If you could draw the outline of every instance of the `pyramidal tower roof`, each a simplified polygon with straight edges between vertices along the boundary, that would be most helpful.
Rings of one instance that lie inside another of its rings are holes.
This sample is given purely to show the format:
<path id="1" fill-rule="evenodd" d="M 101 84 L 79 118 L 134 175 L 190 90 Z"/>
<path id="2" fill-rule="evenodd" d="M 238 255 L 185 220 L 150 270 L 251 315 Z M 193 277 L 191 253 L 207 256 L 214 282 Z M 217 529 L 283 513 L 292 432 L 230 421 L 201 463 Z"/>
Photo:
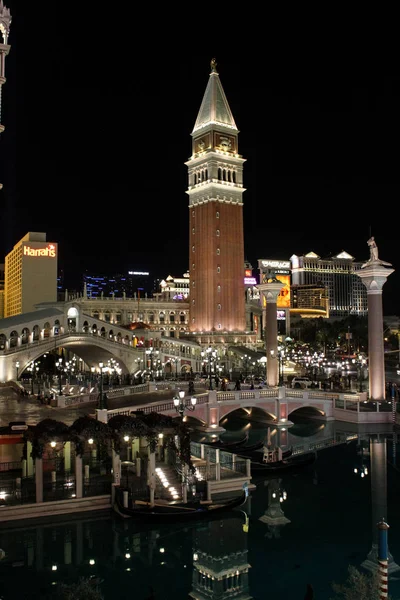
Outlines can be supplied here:
<path id="1" fill-rule="evenodd" d="M 216 69 L 217 64 L 214 58 L 211 61 L 211 71 L 207 87 L 205 91 L 201 105 L 193 131 L 192 135 L 200 130 L 213 125 L 220 126 L 233 130 L 238 131 L 235 122 L 220 81 L 219 75 Z"/>

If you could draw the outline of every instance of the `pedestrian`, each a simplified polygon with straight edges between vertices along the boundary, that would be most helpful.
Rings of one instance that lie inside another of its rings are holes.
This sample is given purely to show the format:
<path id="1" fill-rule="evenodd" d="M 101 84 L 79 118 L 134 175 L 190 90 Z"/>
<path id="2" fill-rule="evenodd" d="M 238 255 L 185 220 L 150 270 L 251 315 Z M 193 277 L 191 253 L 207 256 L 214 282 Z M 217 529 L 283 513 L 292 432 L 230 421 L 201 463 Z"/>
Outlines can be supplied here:
<path id="1" fill-rule="evenodd" d="M 241 390 L 241 386 L 240 381 L 241 380 L 237 379 L 235 385 L 235 390 Z"/>

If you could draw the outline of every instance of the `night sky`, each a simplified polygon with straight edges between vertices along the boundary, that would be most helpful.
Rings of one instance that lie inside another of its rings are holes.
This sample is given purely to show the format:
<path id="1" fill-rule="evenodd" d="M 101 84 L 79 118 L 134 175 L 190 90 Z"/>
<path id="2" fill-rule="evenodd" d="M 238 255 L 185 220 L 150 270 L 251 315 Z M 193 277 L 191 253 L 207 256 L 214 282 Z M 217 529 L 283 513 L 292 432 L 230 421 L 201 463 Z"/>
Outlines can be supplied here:
<path id="1" fill-rule="evenodd" d="M 46 231 L 48 240 L 59 243 L 59 267 L 64 269 L 66 287 L 80 289 L 83 271 L 109 273 L 148 269 L 154 277 L 180 276 L 188 269 L 188 182 L 186 162 L 191 154 L 191 134 L 209 78 L 211 58 L 215 57 L 220 78 L 239 131 L 239 151 L 244 159 L 244 204 L 245 256 L 256 270 L 258 258 L 287 258 L 312 251 L 324 257 L 346 250 L 358 260 L 369 259 L 368 238 L 374 234 L 381 258 L 395 267 L 383 290 L 385 314 L 399 314 L 397 297 L 400 291 L 400 254 L 398 242 L 400 77 L 397 63 L 386 59 L 379 70 L 366 54 L 346 52 L 322 37 L 317 41 L 269 30 L 280 42 L 265 41 L 257 46 L 240 43 L 240 34 L 233 34 L 234 43 L 227 44 L 224 34 L 208 37 L 207 31 L 183 31 L 169 12 L 169 27 L 163 27 L 162 15 L 150 26 L 148 18 L 128 19 L 127 2 L 87 3 L 93 10 L 85 10 L 78 4 L 47 2 L 36 4 L 7 0 L 13 18 L 3 94 L 1 122 L 6 128 L 0 139 L 1 203 L 0 256 L 4 256 L 27 231 Z"/>

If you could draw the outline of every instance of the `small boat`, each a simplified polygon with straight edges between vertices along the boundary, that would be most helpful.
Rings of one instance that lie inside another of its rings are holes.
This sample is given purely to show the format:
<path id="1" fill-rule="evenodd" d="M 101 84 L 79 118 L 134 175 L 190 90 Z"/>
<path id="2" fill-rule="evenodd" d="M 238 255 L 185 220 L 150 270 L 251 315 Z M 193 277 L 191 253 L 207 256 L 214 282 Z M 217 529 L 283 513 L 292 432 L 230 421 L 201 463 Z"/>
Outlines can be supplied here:
<path id="1" fill-rule="evenodd" d="M 218 518 L 223 518 L 225 514 L 244 504 L 248 496 L 247 485 L 243 492 L 228 500 L 222 501 L 189 502 L 185 504 L 181 503 L 166 503 L 156 502 L 152 505 L 150 502 L 137 500 L 128 502 L 128 507 L 124 507 L 122 499 L 122 488 L 116 488 L 114 509 L 119 515 L 125 518 L 132 518 L 144 523 L 151 523 L 164 524 L 197 521 Z"/>
<path id="2" fill-rule="evenodd" d="M 265 441 L 258 444 L 255 444 L 254 447 L 246 447 L 238 449 L 238 457 L 250 459 L 253 462 L 264 462 L 264 457 L 265 453 L 272 454 L 277 451 L 277 449 L 265 445 Z M 293 451 L 292 447 L 291 447 L 281 452 L 280 460 L 289 458 L 292 455 Z M 270 458 L 269 462 L 275 462 L 279 458 L 276 456 Z"/>
<path id="3" fill-rule="evenodd" d="M 283 458 L 280 460 L 269 462 L 265 462 L 263 459 L 263 452 L 257 452 L 258 456 L 251 459 L 251 475 L 278 475 L 285 472 L 301 470 L 302 468 L 312 464 L 316 461 L 317 453 L 313 451 L 295 455 L 292 455 L 287 458 Z"/>
<path id="4" fill-rule="evenodd" d="M 222 440 L 206 442 L 203 442 L 206 446 L 219 449 L 228 451 L 233 453 L 237 448 L 238 450 L 244 446 L 248 440 L 249 436 L 247 432 L 244 437 L 238 441 L 225 442 Z M 262 444 L 258 447 L 262 447 Z"/>

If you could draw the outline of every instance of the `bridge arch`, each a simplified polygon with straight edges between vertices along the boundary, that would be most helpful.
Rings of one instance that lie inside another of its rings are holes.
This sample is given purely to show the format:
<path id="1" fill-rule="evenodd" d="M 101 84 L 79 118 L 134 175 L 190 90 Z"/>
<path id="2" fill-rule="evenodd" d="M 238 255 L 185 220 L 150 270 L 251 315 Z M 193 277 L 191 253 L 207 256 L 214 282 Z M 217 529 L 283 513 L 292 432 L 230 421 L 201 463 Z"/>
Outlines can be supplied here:
<path id="1" fill-rule="evenodd" d="M 18 343 L 19 336 L 17 331 L 15 330 L 13 330 L 10 334 L 9 340 L 10 346 L 10 348 L 14 348 L 17 347 Z"/>
<path id="2" fill-rule="evenodd" d="M 305 404 L 299 407 L 295 407 L 289 411 L 288 417 L 294 417 L 295 415 L 307 417 L 326 417 L 326 412 L 320 408 L 313 406 L 309 404 Z"/>
<path id="3" fill-rule="evenodd" d="M 259 421 L 265 419 L 266 422 L 275 421 L 277 420 L 278 416 L 272 408 L 263 407 L 256 403 L 250 401 L 244 404 L 231 406 L 227 405 L 220 405 L 219 423 L 223 425 L 223 421 L 230 417 L 236 412 L 239 419 L 242 415 L 248 421 L 252 419 Z"/>

